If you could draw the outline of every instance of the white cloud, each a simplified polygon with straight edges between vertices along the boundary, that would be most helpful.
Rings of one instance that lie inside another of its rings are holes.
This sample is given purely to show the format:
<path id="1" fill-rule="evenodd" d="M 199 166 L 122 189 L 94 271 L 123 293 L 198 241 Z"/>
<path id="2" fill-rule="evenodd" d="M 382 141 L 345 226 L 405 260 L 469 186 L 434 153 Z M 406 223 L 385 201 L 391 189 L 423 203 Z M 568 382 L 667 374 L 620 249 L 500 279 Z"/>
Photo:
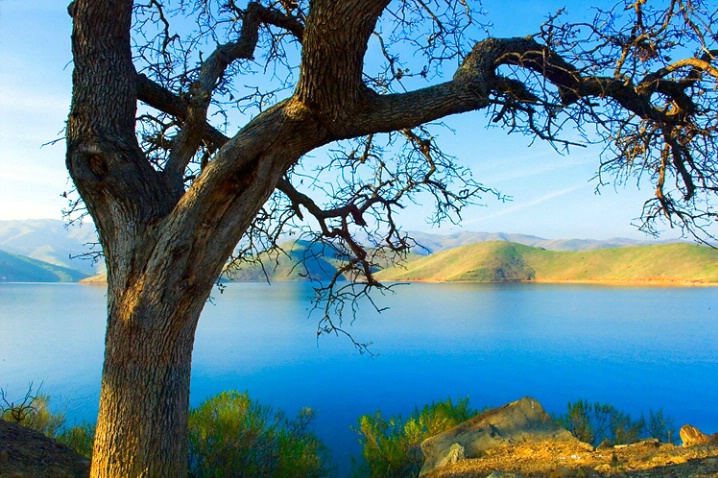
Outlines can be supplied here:
<path id="1" fill-rule="evenodd" d="M 506 208 L 502 208 L 484 216 L 468 219 L 462 222 L 465 225 L 471 224 L 512 214 L 528 209 L 556 198 L 566 195 L 587 187 L 587 183 L 583 183 L 576 185 L 551 192 L 535 198 L 527 202 L 515 203 L 511 206 Z"/>

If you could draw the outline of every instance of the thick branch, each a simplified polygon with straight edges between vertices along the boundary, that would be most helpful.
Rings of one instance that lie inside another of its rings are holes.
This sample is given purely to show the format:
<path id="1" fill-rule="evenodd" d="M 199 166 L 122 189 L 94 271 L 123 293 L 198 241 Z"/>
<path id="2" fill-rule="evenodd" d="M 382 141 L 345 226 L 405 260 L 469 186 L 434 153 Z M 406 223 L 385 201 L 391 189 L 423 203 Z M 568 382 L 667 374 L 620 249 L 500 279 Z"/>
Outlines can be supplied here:
<path id="1" fill-rule="evenodd" d="M 347 136 L 393 131 L 404 128 L 410 128 L 454 114 L 485 108 L 491 104 L 490 95 L 511 92 L 517 101 L 527 103 L 540 103 L 539 99 L 524 87 L 520 88 L 523 84 L 498 75 L 496 70 L 503 65 L 511 65 L 526 68 L 542 76 L 557 88 L 563 104 L 568 107 L 583 98 L 611 98 L 627 110 L 644 119 L 670 124 L 680 120 L 675 113 L 654 107 L 651 102 L 651 95 L 658 92 L 671 96 L 682 106 L 683 114 L 691 113 L 694 106 L 685 93 L 685 85 L 679 81 L 653 80 L 649 88 L 646 82 L 635 84 L 627 80 L 610 77 L 583 76 L 577 68 L 534 40 L 522 38 L 496 39 L 491 38 L 478 43 L 457 71 L 452 81 L 408 93 L 380 96 L 375 94 L 367 103 L 368 107 L 353 118 L 352 128 L 347 128 Z M 692 59 L 674 64 L 674 68 L 690 66 L 712 74 L 714 68 L 705 60 Z"/>
<path id="2" fill-rule="evenodd" d="M 210 132 L 205 126 L 208 108 L 214 91 L 219 84 L 228 66 L 239 59 L 252 59 L 259 39 L 259 31 L 262 24 L 274 25 L 288 30 L 301 41 L 303 34 L 303 26 L 296 18 L 286 15 L 275 9 L 265 7 L 256 2 L 251 2 L 242 13 L 242 26 L 239 38 L 235 41 L 219 46 L 202 64 L 198 78 L 191 84 L 189 98 L 183 112 L 184 126 L 173 142 L 171 154 L 164 170 L 176 188 L 183 189 L 183 175 L 187 165 L 197 151 L 203 138 Z"/>
<path id="3" fill-rule="evenodd" d="M 73 16 L 73 34 L 72 39 L 74 63 L 72 104 L 67 126 L 67 150 L 66 163 L 71 176 L 98 229 L 111 275 L 123 276 L 131 270 L 132 264 L 123 270 L 112 261 L 124 261 L 123 256 L 132 257 L 133 233 L 138 237 L 143 233 L 129 230 L 124 224 L 131 224 L 136 228 L 166 214 L 173 206 L 173 197 L 166 188 L 166 184 L 153 169 L 140 149 L 135 138 L 135 123 L 137 98 L 136 71 L 133 65 L 129 34 L 132 11 L 132 1 L 120 0 L 108 4 L 79 0 L 71 4 L 70 11 Z"/>
<path id="4" fill-rule="evenodd" d="M 189 106 L 188 101 L 174 94 L 160 85 L 154 82 L 142 74 L 137 75 L 138 93 L 138 99 L 148 105 L 156 109 L 183 121 L 187 118 Z M 202 139 L 212 145 L 213 150 L 218 149 L 228 141 L 228 137 L 205 121 L 202 127 L 203 131 L 202 135 Z"/>
<path id="5" fill-rule="evenodd" d="M 185 169 L 199 147 L 205 131 L 203 126 L 206 121 L 207 111 L 211 101 L 212 95 L 226 69 L 235 60 L 252 58 L 259 36 L 260 21 L 258 11 L 265 8 L 256 3 L 250 3 L 244 15 L 240 36 L 237 41 L 222 45 L 215 50 L 202 64 L 198 78 L 190 85 L 189 99 L 187 103 L 185 122 L 180 132 L 174 139 L 169 159 L 165 168 L 165 172 L 176 189 L 183 190 L 183 177 Z"/>
<path id="6" fill-rule="evenodd" d="M 312 4 L 305 31 L 302 54 L 301 72 L 296 91 L 296 98 L 323 117 L 328 127 L 349 117 L 367 92 L 362 79 L 364 59 L 369 39 L 382 12 L 389 2 L 388 0 L 344 0 L 340 2 L 333 0 L 316 0 Z"/>

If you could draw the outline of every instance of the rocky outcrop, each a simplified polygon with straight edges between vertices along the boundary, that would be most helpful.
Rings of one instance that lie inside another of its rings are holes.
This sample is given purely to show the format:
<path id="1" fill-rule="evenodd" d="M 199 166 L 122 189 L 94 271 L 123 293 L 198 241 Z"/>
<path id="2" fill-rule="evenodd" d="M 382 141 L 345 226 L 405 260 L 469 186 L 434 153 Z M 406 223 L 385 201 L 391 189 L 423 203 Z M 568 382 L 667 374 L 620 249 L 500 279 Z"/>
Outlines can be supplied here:
<path id="1" fill-rule="evenodd" d="M 680 430 L 680 437 L 683 443 L 683 446 L 687 447 L 697 445 L 701 445 L 713 443 L 718 443 L 718 433 L 711 436 L 704 433 L 700 430 L 692 425 L 686 424 Z"/>
<path id="2" fill-rule="evenodd" d="M 538 401 L 528 397 L 482 413 L 463 423 L 449 430 L 424 441 L 421 446 L 425 461 L 419 476 L 426 475 L 435 469 L 457 461 L 461 458 L 478 458 L 489 449 L 521 442 L 549 440 L 555 442 L 574 442 L 579 449 L 593 449 L 590 445 L 580 442 L 568 431 L 559 426 L 544 410 Z"/>

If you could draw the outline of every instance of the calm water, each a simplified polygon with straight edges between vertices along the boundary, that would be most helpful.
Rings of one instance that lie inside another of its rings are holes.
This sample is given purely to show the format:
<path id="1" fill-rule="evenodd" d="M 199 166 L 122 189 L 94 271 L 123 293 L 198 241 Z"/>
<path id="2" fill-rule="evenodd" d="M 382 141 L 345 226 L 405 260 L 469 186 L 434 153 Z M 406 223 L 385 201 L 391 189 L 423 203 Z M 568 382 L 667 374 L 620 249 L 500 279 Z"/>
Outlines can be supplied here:
<path id="1" fill-rule="evenodd" d="M 358 454 L 357 438 L 349 429 L 360 415 L 381 409 L 386 413 L 408 413 L 416 406 L 436 400 L 469 396 L 474 407 L 499 405 L 531 394 L 551 412 L 563 412 L 567 401 L 583 398 L 610 403 L 633 414 L 660 408 L 675 418 L 676 424 L 691 423 L 710 433 L 718 431 L 718 288 L 646 288 L 525 284 L 509 285 L 460 284 L 444 285 L 416 284 L 400 288 L 398 294 L 378 298 L 379 305 L 392 307 L 380 315 L 365 307 L 362 315 L 349 329 L 357 340 L 373 342 L 374 358 L 359 355 L 348 340 L 339 336 L 316 339 L 316 318 L 307 318 L 310 289 L 302 284 L 232 284 L 206 307 L 198 329 L 193 366 L 192 405 L 226 389 L 248 390 L 252 398 L 294 414 L 304 405 L 317 409 L 316 431 L 334 449 L 336 460 L 346 472 L 349 456 Z M 74 285 L 40 284 L 0 284 L 0 386 L 19 398 L 31 380 L 52 396 L 55 409 L 65 411 L 71 420 L 93 420 L 97 411 L 104 330 L 105 293 L 103 288 Z"/>

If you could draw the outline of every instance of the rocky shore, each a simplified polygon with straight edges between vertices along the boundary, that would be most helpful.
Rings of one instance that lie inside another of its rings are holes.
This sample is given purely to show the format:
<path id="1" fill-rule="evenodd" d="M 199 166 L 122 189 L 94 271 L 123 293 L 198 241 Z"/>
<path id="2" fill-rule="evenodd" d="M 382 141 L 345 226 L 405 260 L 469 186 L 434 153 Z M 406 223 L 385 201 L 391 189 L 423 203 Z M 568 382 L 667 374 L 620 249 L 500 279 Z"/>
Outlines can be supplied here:
<path id="1" fill-rule="evenodd" d="M 680 432 L 682 445 L 666 444 L 652 438 L 628 445 L 603 444 L 596 448 L 589 444 L 581 442 L 555 423 L 536 400 L 527 397 L 501 407 L 487 411 L 454 428 L 425 441 L 421 446 L 426 460 L 420 476 L 426 478 L 518 478 L 655 477 L 718 478 L 718 435 L 707 435 L 691 425 L 684 425 Z"/>
<path id="2" fill-rule="evenodd" d="M 425 477 L 432 478 L 545 478 L 599 477 L 632 478 L 718 478 L 718 445 L 697 445 L 686 447 L 647 441 L 629 446 L 590 451 L 577 449 L 570 444 L 545 442 L 523 443 L 498 447 L 480 458 L 462 460 L 434 471 Z"/>

